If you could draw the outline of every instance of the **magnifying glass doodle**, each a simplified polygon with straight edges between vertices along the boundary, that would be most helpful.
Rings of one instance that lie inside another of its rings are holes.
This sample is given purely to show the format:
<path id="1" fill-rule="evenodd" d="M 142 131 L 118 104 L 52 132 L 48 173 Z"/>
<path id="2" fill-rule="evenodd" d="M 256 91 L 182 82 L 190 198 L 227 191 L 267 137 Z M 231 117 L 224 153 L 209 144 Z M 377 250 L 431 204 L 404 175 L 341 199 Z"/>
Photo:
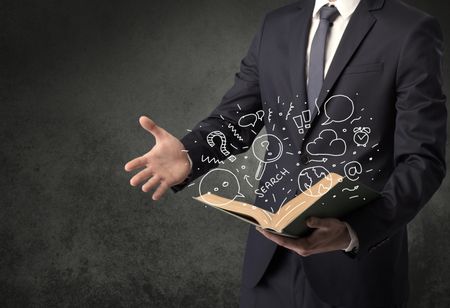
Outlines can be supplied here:
<path id="1" fill-rule="evenodd" d="M 252 150 L 255 157 L 259 162 L 259 164 L 255 176 L 255 180 L 260 180 L 264 173 L 267 164 L 272 163 L 278 160 L 281 156 L 283 152 L 283 146 L 282 142 L 279 138 L 272 134 L 267 134 L 259 136 L 255 139 L 252 145 Z"/>

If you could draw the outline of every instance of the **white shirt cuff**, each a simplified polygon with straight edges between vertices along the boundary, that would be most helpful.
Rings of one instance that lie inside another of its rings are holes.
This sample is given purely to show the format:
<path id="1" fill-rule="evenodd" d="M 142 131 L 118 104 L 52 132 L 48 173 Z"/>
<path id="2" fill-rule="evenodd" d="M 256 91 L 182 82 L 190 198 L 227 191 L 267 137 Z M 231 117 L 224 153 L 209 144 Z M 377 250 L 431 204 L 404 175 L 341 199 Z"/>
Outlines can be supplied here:
<path id="1" fill-rule="evenodd" d="M 354 248 L 358 248 L 359 247 L 359 243 L 358 238 L 355 232 L 348 223 L 344 222 L 348 230 L 351 240 L 347 248 L 343 249 L 345 252 L 349 252 L 353 250 Z"/>
<path id="2" fill-rule="evenodd" d="M 190 168 L 191 171 L 193 167 L 193 163 L 191 158 L 190 157 L 189 153 L 187 152 L 186 152 L 188 160 L 189 160 Z"/>

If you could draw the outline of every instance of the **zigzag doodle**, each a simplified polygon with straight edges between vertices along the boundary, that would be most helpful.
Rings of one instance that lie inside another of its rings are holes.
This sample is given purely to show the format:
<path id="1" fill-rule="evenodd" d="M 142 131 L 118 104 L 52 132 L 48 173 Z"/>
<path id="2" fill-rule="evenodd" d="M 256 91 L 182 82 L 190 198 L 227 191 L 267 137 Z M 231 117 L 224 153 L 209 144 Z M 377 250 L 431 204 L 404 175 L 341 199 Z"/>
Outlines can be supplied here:
<path id="1" fill-rule="evenodd" d="M 206 162 L 210 164 L 212 163 L 217 164 L 224 164 L 224 162 L 214 157 L 211 158 L 211 157 L 202 155 L 201 158 L 201 163 Z"/>
<path id="2" fill-rule="evenodd" d="M 236 128 L 230 123 L 229 122 L 228 127 L 233 133 L 236 138 L 241 141 L 244 141 L 242 137 L 238 134 Z"/>

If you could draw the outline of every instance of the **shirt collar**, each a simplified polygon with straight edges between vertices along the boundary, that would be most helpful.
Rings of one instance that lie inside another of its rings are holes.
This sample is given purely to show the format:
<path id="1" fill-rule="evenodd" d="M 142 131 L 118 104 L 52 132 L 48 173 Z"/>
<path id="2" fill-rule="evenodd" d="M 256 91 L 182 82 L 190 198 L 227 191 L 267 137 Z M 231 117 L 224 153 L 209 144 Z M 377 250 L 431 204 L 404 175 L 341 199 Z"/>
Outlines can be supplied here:
<path id="1" fill-rule="evenodd" d="M 313 12 L 313 17 L 319 18 L 318 13 L 321 8 L 325 5 L 330 3 L 336 7 L 340 14 L 343 18 L 347 18 L 353 14 L 361 0 L 336 0 L 332 3 L 327 0 L 316 0 L 315 2 L 315 6 Z"/>

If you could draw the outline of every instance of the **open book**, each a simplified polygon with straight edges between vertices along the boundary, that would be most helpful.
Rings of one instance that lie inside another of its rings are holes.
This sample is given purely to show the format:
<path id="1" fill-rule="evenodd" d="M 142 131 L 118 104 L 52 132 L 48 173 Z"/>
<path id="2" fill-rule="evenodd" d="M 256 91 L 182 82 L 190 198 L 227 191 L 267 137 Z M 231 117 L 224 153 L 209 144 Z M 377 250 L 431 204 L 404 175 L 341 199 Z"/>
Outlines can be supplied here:
<path id="1" fill-rule="evenodd" d="M 380 194 L 358 181 L 351 181 L 347 178 L 334 173 L 330 173 L 302 193 L 298 195 L 279 208 L 275 214 L 271 212 L 247 203 L 225 198 L 211 193 L 204 194 L 193 198 L 212 207 L 223 211 L 249 223 L 260 227 L 276 234 L 291 237 L 299 237 L 307 235 L 311 230 L 306 224 L 306 219 L 313 216 L 323 218 L 339 218 L 374 200 L 380 196 Z"/>

